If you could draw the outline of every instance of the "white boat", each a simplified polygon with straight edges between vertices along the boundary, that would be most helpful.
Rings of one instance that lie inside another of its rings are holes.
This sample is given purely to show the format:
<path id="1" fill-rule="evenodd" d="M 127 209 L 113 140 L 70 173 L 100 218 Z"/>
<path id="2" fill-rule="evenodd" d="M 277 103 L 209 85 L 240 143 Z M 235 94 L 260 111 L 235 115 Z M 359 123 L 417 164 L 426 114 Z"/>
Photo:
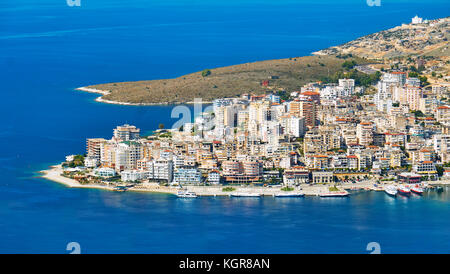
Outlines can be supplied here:
<path id="1" fill-rule="evenodd" d="M 197 197 L 196 193 L 185 190 L 186 191 L 178 191 L 177 196 L 177 197 L 182 198 L 197 198 Z"/>
<path id="2" fill-rule="evenodd" d="M 398 192 L 397 187 L 396 187 L 392 185 L 389 185 L 385 187 L 384 190 L 387 194 L 392 196 L 396 196 Z"/>
<path id="3" fill-rule="evenodd" d="M 405 196 L 409 196 L 411 192 L 409 188 L 405 186 L 401 185 L 398 188 L 398 193 Z"/>
<path id="4" fill-rule="evenodd" d="M 414 194 L 422 195 L 424 191 L 423 188 L 422 188 L 418 185 L 414 185 L 410 187 L 411 192 L 416 193 Z"/>
<path id="5" fill-rule="evenodd" d="M 229 196 L 234 197 L 260 197 L 261 195 L 262 194 L 254 193 L 234 193 Z"/>
<path id="6" fill-rule="evenodd" d="M 331 191 L 333 192 L 319 193 L 320 198 L 321 197 L 345 197 L 349 196 L 349 193 L 346 191 Z"/>
<path id="7" fill-rule="evenodd" d="M 304 193 L 300 193 L 294 192 L 296 193 L 280 193 L 274 194 L 274 197 L 280 197 L 278 198 L 289 197 L 303 197 L 304 195 Z"/>

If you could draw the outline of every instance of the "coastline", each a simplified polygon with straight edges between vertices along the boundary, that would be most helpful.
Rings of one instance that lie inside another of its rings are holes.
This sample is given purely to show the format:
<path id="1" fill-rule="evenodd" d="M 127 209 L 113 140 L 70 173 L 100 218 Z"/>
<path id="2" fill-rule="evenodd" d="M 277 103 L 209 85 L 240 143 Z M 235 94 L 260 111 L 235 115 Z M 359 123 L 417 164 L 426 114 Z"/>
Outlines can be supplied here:
<path id="1" fill-rule="evenodd" d="M 283 191 L 278 187 L 233 186 L 236 190 L 229 192 L 223 192 L 222 190 L 224 186 L 184 186 L 189 191 L 194 192 L 199 196 L 229 196 L 233 193 L 237 193 L 241 192 L 246 193 L 256 193 L 265 196 L 274 196 L 275 194 L 288 193 L 290 192 Z M 115 187 L 95 184 L 82 184 L 75 180 L 62 176 L 62 165 L 55 165 L 46 170 L 40 171 L 42 178 L 59 183 L 71 188 L 88 188 L 115 191 Z M 127 189 L 127 191 L 157 193 L 176 195 L 179 189 L 175 187 L 167 187 L 154 184 L 146 184 L 139 186 L 134 186 Z M 368 191 L 375 190 L 373 186 L 374 181 L 363 181 L 365 182 L 349 183 L 345 183 L 339 186 L 340 190 L 363 191 Z M 301 189 L 296 189 L 292 192 L 300 192 L 307 196 L 319 196 L 320 193 L 328 192 L 329 185 L 303 185 Z M 450 180 L 443 181 L 432 181 L 426 182 L 430 185 L 450 185 Z"/>
<path id="2" fill-rule="evenodd" d="M 233 193 L 243 192 L 248 193 L 257 193 L 263 196 L 272 196 L 279 193 L 288 193 L 279 189 L 281 188 L 257 187 L 245 187 L 233 186 L 237 190 L 230 192 L 223 192 L 222 189 L 225 186 L 184 186 L 189 191 L 195 192 L 199 196 L 228 196 Z M 68 178 L 61 175 L 62 171 L 62 165 L 55 165 L 50 167 L 50 169 L 40 171 L 42 178 L 59 183 L 71 188 L 93 188 L 114 191 L 114 186 L 108 186 L 92 184 L 88 184 L 84 185 L 73 179 Z M 174 187 L 168 187 L 152 185 L 133 187 L 127 189 L 127 191 L 160 193 L 171 194 L 175 195 L 179 189 Z M 300 191 L 307 196 L 318 196 L 319 193 L 323 192 L 327 192 L 328 186 L 306 186 Z"/>
<path id="3" fill-rule="evenodd" d="M 61 175 L 62 169 L 61 165 L 53 165 L 55 166 L 50 166 L 50 169 L 40 171 L 39 173 L 41 173 L 40 178 L 41 177 L 48 180 L 62 184 L 70 188 L 96 188 L 100 189 L 113 190 L 113 187 L 104 186 L 100 185 L 84 185 L 73 179 L 68 178 Z"/>
<path id="4" fill-rule="evenodd" d="M 109 93 L 111 92 L 104 90 L 100 90 L 91 88 L 83 87 L 78 87 L 80 88 L 75 88 L 75 90 L 91 93 L 102 94 L 94 100 L 97 102 L 102 103 L 119 105 L 134 106 L 161 106 L 176 105 L 180 105 L 184 104 L 191 105 L 195 104 L 195 102 L 184 102 L 166 103 L 163 102 L 159 103 L 131 103 L 115 101 L 111 100 L 103 99 L 103 96 L 111 94 Z M 203 104 L 212 104 L 212 102 L 206 101 L 202 101 Z"/>

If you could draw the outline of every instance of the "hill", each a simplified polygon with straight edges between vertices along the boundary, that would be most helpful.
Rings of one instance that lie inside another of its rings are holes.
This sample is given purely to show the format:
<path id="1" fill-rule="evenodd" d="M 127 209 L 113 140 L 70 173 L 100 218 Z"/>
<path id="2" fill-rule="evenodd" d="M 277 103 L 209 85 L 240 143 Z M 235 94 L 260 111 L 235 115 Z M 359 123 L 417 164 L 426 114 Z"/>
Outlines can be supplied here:
<path id="1" fill-rule="evenodd" d="M 270 91 L 285 90 L 289 92 L 299 90 L 301 86 L 308 82 L 317 81 L 332 75 L 343 69 L 342 64 L 350 58 L 338 58 L 334 56 L 307 56 L 301 57 L 255 62 L 206 70 L 186 75 L 173 79 L 112 83 L 89 86 L 84 88 L 104 91 L 100 101 L 114 103 L 139 104 L 153 104 L 166 103 L 171 104 L 191 102 L 196 98 L 201 98 L 205 101 L 210 101 L 217 98 L 232 97 L 247 93 L 261 94 Z M 367 60 L 359 58 L 351 58 L 359 64 L 367 63 Z M 263 85 L 263 81 L 268 81 L 268 85 Z"/>
<path id="2" fill-rule="evenodd" d="M 432 20 L 426 20 L 422 23 L 414 24 L 404 24 L 400 26 L 368 35 L 338 46 L 331 47 L 317 52 L 314 54 L 325 55 L 335 55 L 350 54 L 362 57 L 374 59 L 385 59 L 410 56 L 433 56 L 437 57 L 450 55 L 449 43 L 450 35 L 450 17 Z"/>

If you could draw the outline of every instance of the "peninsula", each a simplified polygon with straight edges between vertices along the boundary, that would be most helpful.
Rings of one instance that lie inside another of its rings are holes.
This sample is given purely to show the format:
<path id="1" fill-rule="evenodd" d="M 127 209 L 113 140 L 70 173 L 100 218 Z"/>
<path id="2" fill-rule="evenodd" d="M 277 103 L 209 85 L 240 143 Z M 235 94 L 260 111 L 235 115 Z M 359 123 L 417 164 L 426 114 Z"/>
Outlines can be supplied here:
<path id="1" fill-rule="evenodd" d="M 358 73 L 370 71 L 365 65 L 370 64 L 377 69 L 388 69 L 399 64 L 410 65 L 417 59 L 433 61 L 432 67 L 438 65 L 440 70 L 435 72 L 436 76 L 443 75 L 450 69 L 448 62 L 450 54 L 449 41 L 450 17 L 432 20 L 425 20 L 416 16 L 410 23 L 365 36 L 344 44 L 315 52 L 313 56 L 297 57 L 275 60 L 270 60 L 216 68 L 212 68 L 171 79 L 99 84 L 78 88 L 78 90 L 102 94 L 96 101 L 106 103 L 132 105 L 174 104 L 193 102 L 195 98 L 202 98 L 204 102 L 220 98 L 237 97 L 245 93 L 262 94 L 272 92 L 281 95 L 295 91 L 304 84 L 320 81 L 337 83 L 349 62 L 358 65 L 356 73 L 351 76 L 358 77 Z"/>
<path id="2" fill-rule="evenodd" d="M 95 187 L 119 191 L 127 190 L 172 193 L 184 198 L 199 195 L 227 195 L 239 197 L 258 197 L 264 195 L 279 197 L 300 197 L 304 195 L 315 195 L 323 197 L 347 196 L 352 189 L 385 190 L 388 195 L 408 195 L 412 192 L 420 195 L 432 185 L 450 184 L 450 107 L 449 56 L 439 54 L 449 31 L 449 19 L 427 20 L 415 17 L 410 24 L 402 26 L 400 33 L 414 29 L 414 33 L 431 35 L 430 41 L 436 41 L 436 47 L 416 47 L 421 50 L 412 54 L 378 58 L 376 62 L 355 56 L 349 46 L 341 46 L 332 50 L 336 56 L 328 56 L 329 50 L 318 52 L 316 56 L 259 62 L 205 71 L 170 80 L 109 84 L 85 87 L 85 91 L 102 93 L 105 101 L 131 104 L 159 103 L 155 97 L 170 103 L 182 103 L 197 97 L 213 101 L 212 107 L 189 121 L 165 130 L 163 125 L 150 136 L 140 136 L 140 128 L 128 124 L 116 126 L 111 138 L 86 138 L 86 152 L 81 155 L 68 155 L 63 163 L 43 172 L 45 178 L 66 184 L 71 187 Z M 358 41 L 363 44 L 392 35 L 374 35 Z M 211 88 L 224 91 L 213 94 L 209 92 L 211 83 L 219 86 Z M 416 37 L 403 44 L 424 42 Z M 132 97 L 147 89 L 147 95 Z M 125 100 L 114 95 L 131 95 Z M 180 93 L 168 93 L 172 88 Z M 190 82 L 185 87 L 182 81 Z M 204 87 L 201 92 L 195 87 Z"/>
<path id="3" fill-rule="evenodd" d="M 237 97 L 245 93 L 263 94 L 269 90 L 279 94 L 287 92 L 295 91 L 298 87 L 310 82 L 321 80 L 342 70 L 342 65 L 349 57 L 341 58 L 333 56 L 307 56 L 283 59 L 263 61 L 205 70 L 186 75 L 173 79 L 113 83 L 94 85 L 80 88 L 78 90 L 98 93 L 103 95 L 96 100 L 105 103 L 132 105 L 176 104 L 193 102 L 195 98 L 201 98 L 205 101 L 211 101 L 218 98 Z M 359 64 L 369 63 L 368 59 L 355 58 Z"/>

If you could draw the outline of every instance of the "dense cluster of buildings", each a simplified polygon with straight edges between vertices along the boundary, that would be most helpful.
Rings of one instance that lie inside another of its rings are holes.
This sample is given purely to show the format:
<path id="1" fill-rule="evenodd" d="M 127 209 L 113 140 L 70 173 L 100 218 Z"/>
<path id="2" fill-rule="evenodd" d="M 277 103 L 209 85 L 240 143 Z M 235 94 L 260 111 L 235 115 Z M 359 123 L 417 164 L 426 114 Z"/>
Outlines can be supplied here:
<path id="1" fill-rule="evenodd" d="M 437 166 L 450 161 L 450 107 L 441 102 L 441 98 L 448 94 L 448 85 L 434 85 L 431 90 L 423 90 L 418 78 L 408 78 L 405 72 L 384 73 L 376 86 L 377 94 L 365 96 L 363 88 L 356 87 L 354 79 L 340 79 L 338 84 L 311 83 L 290 94 L 290 100 L 282 100 L 277 94 L 261 95 L 245 94 L 238 98 L 217 99 L 213 103 L 213 110 L 197 116 L 192 123 L 185 123 L 181 128 L 169 130 L 171 134 L 162 138 L 157 135 L 141 139 L 139 129 L 130 125 L 119 126 L 114 130 L 112 139 L 95 138 L 87 139 L 87 155 L 85 159 L 85 166 L 92 169 L 97 176 L 121 176 L 122 181 L 139 181 L 144 180 L 166 182 L 171 184 L 272 183 L 298 184 L 303 183 L 329 183 L 340 179 L 345 180 L 356 177 L 361 179 L 376 175 L 395 175 L 406 180 L 425 177 L 437 179 Z M 419 111 L 424 115 L 417 115 Z"/>

